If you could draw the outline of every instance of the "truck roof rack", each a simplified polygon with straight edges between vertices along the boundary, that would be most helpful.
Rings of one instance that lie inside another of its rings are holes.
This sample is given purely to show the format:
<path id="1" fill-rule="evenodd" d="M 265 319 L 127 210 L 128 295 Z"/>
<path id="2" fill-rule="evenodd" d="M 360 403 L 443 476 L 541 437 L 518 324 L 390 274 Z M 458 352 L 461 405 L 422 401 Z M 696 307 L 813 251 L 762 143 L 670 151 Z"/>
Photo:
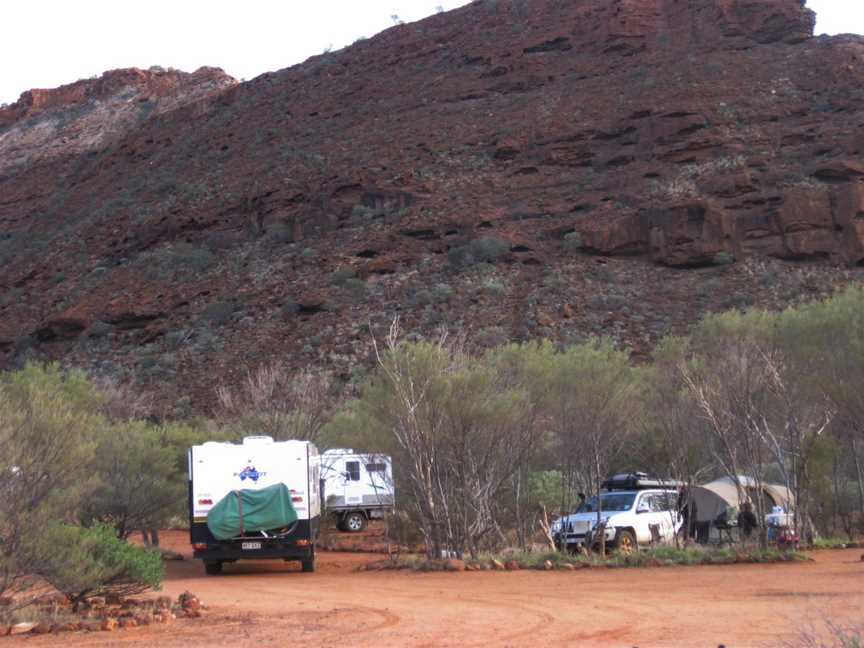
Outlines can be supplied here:
<path id="1" fill-rule="evenodd" d="M 676 489 L 682 487 L 684 483 L 677 480 L 649 477 L 647 473 L 643 472 L 634 472 L 614 475 L 601 482 L 601 488 L 608 491 L 619 490 L 638 490 L 663 488 L 670 489 Z"/>

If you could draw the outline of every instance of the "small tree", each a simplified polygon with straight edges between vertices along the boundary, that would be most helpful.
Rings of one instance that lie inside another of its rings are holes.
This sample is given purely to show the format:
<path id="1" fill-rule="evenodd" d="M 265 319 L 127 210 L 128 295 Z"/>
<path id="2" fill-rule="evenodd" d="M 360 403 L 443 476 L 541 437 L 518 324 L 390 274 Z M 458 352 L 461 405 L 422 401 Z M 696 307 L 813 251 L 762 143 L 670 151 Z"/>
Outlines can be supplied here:
<path id="1" fill-rule="evenodd" d="M 40 576 L 62 593 L 75 605 L 92 596 L 105 595 L 129 596 L 160 587 L 165 572 L 161 556 L 158 552 L 137 548 L 116 537 L 112 526 L 98 524 L 88 528 L 55 522 L 44 528 L 38 536 L 33 537 L 22 554 L 23 561 L 34 575 Z"/>
<path id="2" fill-rule="evenodd" d="M 107 423 L 99 413 L 104 399 L 80 371 L 63 372 L 57 364 L 45 365 L 28 364 L 24 369 L 0 375 L 0 518 L 0 595 L 27 589 L 30 570 L 22 561 L 22 553 L 49 524 L 74 516 L 82 495 L 93 489 L 92 462 L 95 446 L 94 439 Z"/>
<path id="3" fill-rule="evenodd" d="M 395 320 L 382 348 L 377 347 L 379 371 L 362 387 L 360 397 L 351 410 L 366 430 L 376 430 L 382 445 L 391 451 L 412 512 L 424 536 L 430 558 L 452 553 L 461 557 L 467 549 L 473 554 L 502 537 L 500 502 L 508 484 L 534 443 L 533 410 L 529 396 L 513 375 L 496 366 L 497 357 L 471 358 L 461 346 L 442 339 L 435 343 L 411 343 L 400 341 L 398 324 Z"/>
<path id="4" fill-rule="evenodd" d="M 598 506 L 596 524 L 599 534 L 600 552 L 605 554 L 605 535 L 602 531 L 602 504 L 599 495 L 602 482 L 624 447 L 631 430 L 631 414 L 635 412 L 636 400 L 632 371 L 626 354 L 616 350 L 610 340 L 593 340 L 569 348 L 551 357 L 550 379 L 546 395 L 544 411 L 557 437 L 565 474 L 575 474 L 588 490 L 598 493 Z"/>
<path id="5" fill-rule="evenodd" d="M 766 546 L 764 485 L 766 472 L 773 457 L 766 442 L 774 424 L 770 414 L 772 407 L 772 378 L 770 364 L 766 362 L 766 353 L 777 353 L 774 344 L 774 321 L 768 313 L 753 311 L 745 315 L 734 311 L 706 317 L 700 325 L 694 337 L 695 352 L 688 361 L 681 364 L 682 377 L 696 403 L 707 432 L 713 457 L 736 486 L 740 502 L 748 502 L 750 493 L 755 495 L 756 516 L 760 523 L 760 545 Z"/>
<path id="6" fill-rule="evenodd" d="M 193 428 L 177 425 L 154 425 L 138 421 L 129 421 L 108 427 L 100 438 L 95 455 L 95 473 L 101 485 L 82 505 L 82 518 L 87 523 L 97 520 L 113 526 L 119 538 L 127 538 L 133 530 L 157 529 L 184 510 L 186 481 L 185 449 L 200 439 Z M 154 544 L 158 544 L 158 536 L 154 536 Z"/>
<path id="7" fill-rule="evenodd" d="M 267 434 L 278 440 L 295 439 L 317 441 L 325 425 L 333 414 L 338 397 L 334 384 L 326 374 L 306 371 L 293 374 L 283 363 L 273 363 L 249 372 L 238 387 L 221 386 L 216 390 L 219 404 L 218 416 L 231 426 L 246 431 Z"/>
<path id="8" fill-rule="evenodd" d="M 701 478 L 710 470 L 712 463 L 703 422 L 699 415 L 697 404 L 687 387 L 679 369 L 688 352 L 689 344 L 685 338 L 670 337 L 663 340 L 655 350 L 652 364 L 635 371 L 642 405 L 638 420 L 641 431 L 640 442 L 635 444 L 632 461 L 639 460 L 642 465 L 652 466 L 660 475 L 683 483 L 685 500 L 678 503 L 681 510 L 686 513 L 687 528 L 684 533 L 688 536 L 693 526 L 696 511 L 690 495 Z"/>

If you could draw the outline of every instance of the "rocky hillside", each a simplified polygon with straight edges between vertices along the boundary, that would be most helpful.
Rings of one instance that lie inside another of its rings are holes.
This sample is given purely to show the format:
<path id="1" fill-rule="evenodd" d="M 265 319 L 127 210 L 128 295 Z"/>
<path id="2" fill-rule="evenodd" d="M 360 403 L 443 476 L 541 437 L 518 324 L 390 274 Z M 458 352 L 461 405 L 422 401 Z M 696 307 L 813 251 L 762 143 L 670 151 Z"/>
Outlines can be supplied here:
<path id="1" fill-rule="evenodd" d="M 397 314 L 411 337 L 429 336 L 442 326 L 467 332 L 477 347 L 540 336 L 566 342 L 605 333 L 642 356 L 666 333 L 683 332 L 706 311 L 755 305 L 775 308 L 824 293 L 864 275 L 864 37 L 812 38 L 814 14 L 795 0 L 480 0 L 461 9 L 388 30 L 371 39 L 242 84 L 206 68 L 195 73 L 120 71 L 52 91 L 34 91 L 0 113 L 0 362 L 8 367 L 29 357 L 53 358 L 138 381 L 178 415 L 207 408 L 215 386 L 274 356 L 356 378 L 368 360 L 371 334 Z"/>

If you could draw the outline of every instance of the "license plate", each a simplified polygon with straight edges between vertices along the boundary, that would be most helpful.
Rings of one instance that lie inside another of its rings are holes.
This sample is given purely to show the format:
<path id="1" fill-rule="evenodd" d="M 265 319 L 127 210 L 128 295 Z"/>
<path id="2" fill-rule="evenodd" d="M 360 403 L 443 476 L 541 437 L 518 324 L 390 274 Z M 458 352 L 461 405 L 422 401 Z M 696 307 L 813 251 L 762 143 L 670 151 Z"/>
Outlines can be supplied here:
<path id="1" fill-rule="evenodd" d="M 258 550 L 262 548 L 262 542 L 242 542 L 241 547 L 242 550 Z"/>

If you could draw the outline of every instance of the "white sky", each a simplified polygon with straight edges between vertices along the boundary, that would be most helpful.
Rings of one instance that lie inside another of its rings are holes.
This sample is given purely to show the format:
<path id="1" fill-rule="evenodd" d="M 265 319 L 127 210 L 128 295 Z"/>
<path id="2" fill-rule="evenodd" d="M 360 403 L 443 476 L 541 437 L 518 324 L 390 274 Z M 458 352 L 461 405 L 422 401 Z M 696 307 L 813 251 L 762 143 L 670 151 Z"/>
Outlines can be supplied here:
<path id="1" fill-rule="evenodd" d="M 2 0 L 0 27 L 0 103 L 16 101 L 21 92 L 33 88 L 51 88 L 115 68 L 158 65 L 192 71 L 203 65 L 219 67 L 238 79 L 250 79 L 262 73 L 294 65 L 330 46 L 335 50 L 393 25 L 392 14 L 409 23 L 436 12 L 438 5 L 447 10 L 466 4 L 468 0 L 149 0 L 140 4 L 123 0 Z M 816 33 L 864 33 L 864 2 L 860 0 L 808 0 L 808 5 L 820 15 Z"/>

